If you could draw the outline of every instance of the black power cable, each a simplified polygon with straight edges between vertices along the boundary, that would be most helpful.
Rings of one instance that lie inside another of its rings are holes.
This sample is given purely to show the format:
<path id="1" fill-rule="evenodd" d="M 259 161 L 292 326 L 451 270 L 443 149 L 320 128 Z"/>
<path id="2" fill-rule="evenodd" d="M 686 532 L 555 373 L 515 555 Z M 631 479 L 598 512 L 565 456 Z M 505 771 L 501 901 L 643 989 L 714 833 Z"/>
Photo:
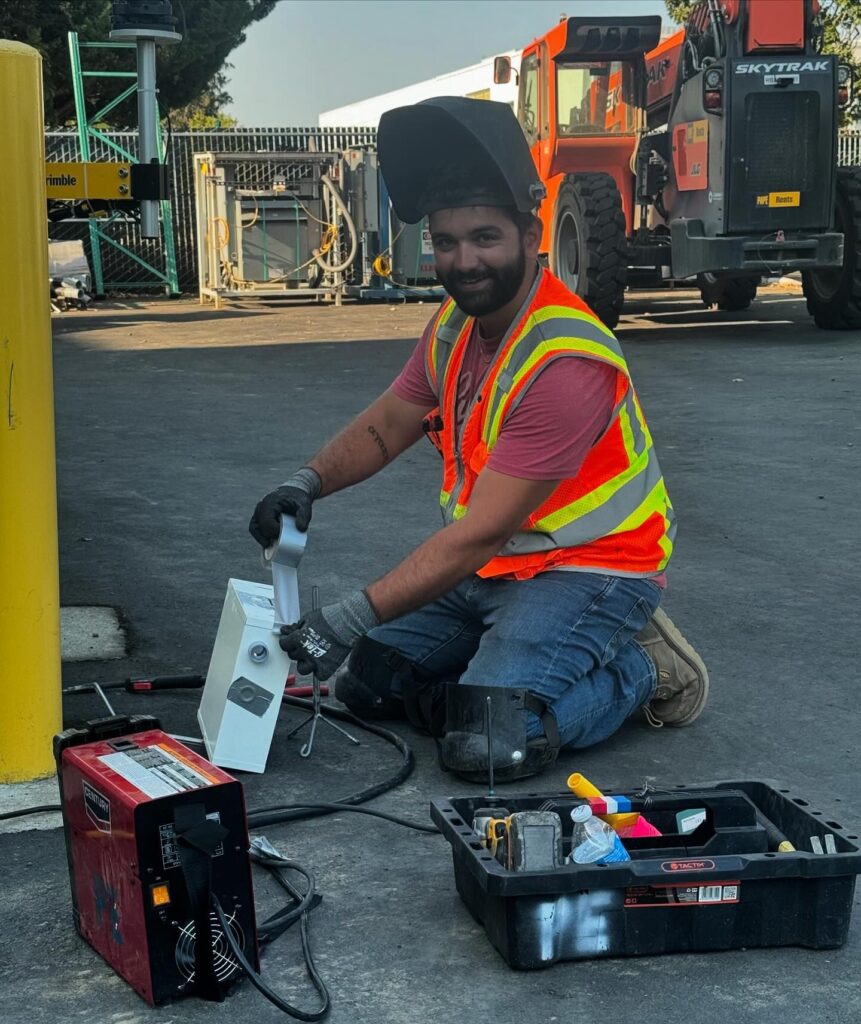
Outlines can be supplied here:
<path id="1" fill-rule="evenodd" d="M 288 820 L 296 820 L 279 812 L 291 812 L 301 809 L 310 809 L 321 814 L 344 812 L 353 812 L 376 817 L 423 833 L 439 834 L 439 829 L 434 826 L 413 822 L 401 817 L 377 810 L 354 805 L 344 802 L 303 802 L 277 805 L 270 807 L 254 809 L 248 812 L 248 823 L 250 828 L 261 828 Z M 306 816 L 300 814 L 300 818 Z"/>
<path id="2" fill-rule="evenodd" d="M 415 767 L 415 759 L 411 748 L 397 733 L 378 725 L 363 720 L 345 709 L 324 705 L 320 709 L 326 716 L 344 721 L 384 739 L 402 752 L 402 764 L 394 775 L 360 791 L 341 798 L 337 803 L 351 805 L 364 803 L 398 786 L 411 775 Z M 322 807 L 306 803 L 272 817 L 264 817 L 262 811 L 275 809 L 261 809 L 261 817 L 254 822 L 255 827 L 322 816 L 333 812 Z M 313 701 L 284 695 L 281 703 L 313 712 Z M 248 811 L 250 824 L 252 815 L 259 812 Z"/>
<path id="3" fill-rule="evenodd" d="M 289 1003 L 271 989 L 249 962 L 231 930 L 222 908 L 216 896 L 212 894 L 212 905 L 230 949 L 233 955 L 254 987 L 280 1010 L 299 1020 L 313 1022 L 321 1020 L 328 1013 L 330 1006 L 328 990 L 317 972 L 311 957 L 307 931 L 306 914 L 302 915 L 300 922 L 301 935 L 307 970 L 312 982 L 321 994 L 322 1005 L 319 1010 L 311 1012 L 305 1011 Z"/>
<path id="4" fill-rule="evenodd" d="M 308 1011 L 294 1006 L 273 990 L 254 969 L 231 930 L 216 895 L 211 893 L 212 906 L 232 953 L 255 988 L 279 1009 L 296 1019 L 313 1022 L 323 1020 L 330 1008 L 330 998 L 328 990 L 317 970 L 313 959 L 308 932 L 308 914 L 320 901 L 313 874 L 296 862 L 282 857 L 272 848 L 264 851 L 256 841 L 251 848 L 251 858 L 269 870 L 284 889 L 291 895 L 296 904 L 278 912 L 260 925 L 257 932 L 262 942 L 271 942 L 299 917 L 300 934 L 307 975 L 320 995 L 320 1008 L 314 1011 Z M 304 894 L 282 874 L 285 869 L 294 870 L 304 876 L 307 885 Z"/>

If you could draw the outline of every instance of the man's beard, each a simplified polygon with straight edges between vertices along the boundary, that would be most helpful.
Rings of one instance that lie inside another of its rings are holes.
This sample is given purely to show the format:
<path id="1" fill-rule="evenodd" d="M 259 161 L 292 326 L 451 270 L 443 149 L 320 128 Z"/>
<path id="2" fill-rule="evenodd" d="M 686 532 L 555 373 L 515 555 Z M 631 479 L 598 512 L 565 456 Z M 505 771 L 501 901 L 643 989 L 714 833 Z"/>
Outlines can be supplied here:
<path id="1" fill-rule="evenodd" d="M 454 271 L 444 274 L 437 269 L 437 275 L 444 288 L 463 312 L 470 316 L 479 317 L 491 314 L 502 308 L 515 297 L 523 282 L 526 270 L 526 258 L 522 247 L 515 258 L 508 264 L 499 268 L 486 267 L 469 273 Z M 479 291 L 464 291 L 460 285 L 479 281 L 486 281 L 486 286 Z"/>

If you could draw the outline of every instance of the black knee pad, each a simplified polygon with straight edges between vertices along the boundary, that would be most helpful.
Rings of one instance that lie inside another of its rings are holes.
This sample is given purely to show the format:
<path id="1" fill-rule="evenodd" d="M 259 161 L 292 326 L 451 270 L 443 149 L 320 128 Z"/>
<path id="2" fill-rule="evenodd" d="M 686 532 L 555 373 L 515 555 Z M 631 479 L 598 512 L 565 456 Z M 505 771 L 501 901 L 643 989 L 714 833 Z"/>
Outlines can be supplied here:
<path id="1" fill-rule="evenodd" d="M 407 718 L 416 728 L 436 736 L 442 735 L 445 722 L 445 680 L 439 679 L 405 657 L 396 649 L 365 636 L 357 641 L 345 666 L 335 679 L 335 695 L 352 711 L 358 715 L 371 718 Z M 391 693 L 396 679 L 400 695 Z"/>
<path id="2" fill-rule="evenodd" d="M 440 750 L 441 761 L 444 767 L 471 781 L 483 781 L 489 779 L 489 763 L 492 756 L 495 780 L 501 782 L 513 781 L 540 773 L 554 764 L 560 747 L 560 739 L 555 719 L 545 702 L 522 688 L 506 688 L 459 684 L 448 686 L 445 733 Z M 538 715 L 546 732 L 543 737 L 527 740 L 527 711 Z M 491 719 L 491 736 L 489 740 L 487 729 L 488 711 Z"/>
<path id="3" fill-rule="evenodd" d="M 393 648 L 363 635 L 355 644 L 345 666 L 338 673 L 335 679 L 335 691 L 337 698 L 356 714 L 363 717 L 403 717 L 403 702 L 392 694 L 392 684 L 397 668 L 395 658 L 406 660 Z"/>

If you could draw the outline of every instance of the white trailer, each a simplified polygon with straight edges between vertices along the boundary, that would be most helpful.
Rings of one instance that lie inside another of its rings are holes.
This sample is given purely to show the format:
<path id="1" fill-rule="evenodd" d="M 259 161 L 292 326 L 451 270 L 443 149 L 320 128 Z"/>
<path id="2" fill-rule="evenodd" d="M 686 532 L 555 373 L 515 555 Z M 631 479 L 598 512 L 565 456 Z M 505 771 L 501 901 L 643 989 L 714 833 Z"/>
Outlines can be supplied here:
<path id="1" fill-rule="evenodd" d="M 436 96 L 451 95 L 506 102 L 515 108 L 517 93 L 516 76 L 512 76 L 511 81 L 503 86 L 493 83 L 493 69 L 494 57 L 489 57 L 476 64 L 389 92 L 321 113 L 318 119 L 319 128 L 327 128 L 347 126 L 376 128 L 383 113 L 396 107 L 413 104 Z M 510 56 L 515 72 L 519 67 L 519 51 L 510 51 L 499 56 Z"/>

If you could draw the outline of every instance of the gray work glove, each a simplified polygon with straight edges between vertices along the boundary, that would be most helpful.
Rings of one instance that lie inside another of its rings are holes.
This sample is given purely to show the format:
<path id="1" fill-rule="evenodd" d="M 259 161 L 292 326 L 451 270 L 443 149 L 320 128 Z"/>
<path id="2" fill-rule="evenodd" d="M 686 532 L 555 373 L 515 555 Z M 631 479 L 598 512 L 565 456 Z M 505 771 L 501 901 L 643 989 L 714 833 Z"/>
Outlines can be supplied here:
<path id="1" fill-rule="evenodd" d="M 296 624 L 281 626 L 280 646 L 295 661 L 299 674 L 315 674 L 319 680 L 326 680 L 334 673 L 347 657 L 355 641 L 380 623 L 379 619 L 365 592 L 360 590 L 353 593 L 340 602 L 312 611 Z"/>
<path id="2" fill-rule="evenodd" d="M 254 539 L 265 549 L 278 541 L 281 527 L 281 514 L 294 516 L 297 529 L 301 532 L 306 532 L 311 519 L 313 502 L 319 494 L 322 487 L 322 481 L 317 472 L 309 467 L 303 467 L 278 488 L 268 494 L 257 504 L 249 524 L 249 531 Z"/>

